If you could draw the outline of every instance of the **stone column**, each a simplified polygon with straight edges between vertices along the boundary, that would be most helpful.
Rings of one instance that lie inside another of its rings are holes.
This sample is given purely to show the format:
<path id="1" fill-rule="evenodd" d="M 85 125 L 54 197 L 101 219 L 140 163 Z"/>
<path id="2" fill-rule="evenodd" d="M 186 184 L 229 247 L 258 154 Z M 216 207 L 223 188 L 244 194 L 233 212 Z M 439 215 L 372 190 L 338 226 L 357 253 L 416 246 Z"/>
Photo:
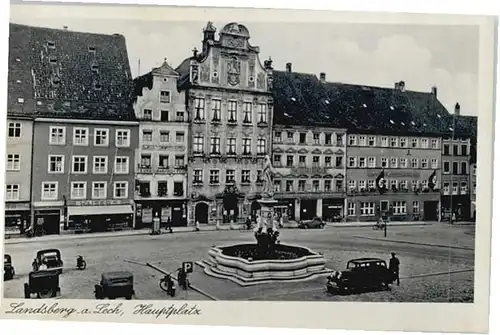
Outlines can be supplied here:
<path id="1" fill-rule="evenodd" d="M 300 222 L 300 215 L 301 207 L 300 205 L 301 203 L 299 199 L 295 199 L 295 207 L 294 220 L 298 222 L 299 220 Z"/>
<path id="2" fill-rule="evenodd" d="M 317 216 L 322 219 L 323 213 L 322 214 L 323 206 L 323 199 L 317 199 L 316 208 L 316 216 Z"/>

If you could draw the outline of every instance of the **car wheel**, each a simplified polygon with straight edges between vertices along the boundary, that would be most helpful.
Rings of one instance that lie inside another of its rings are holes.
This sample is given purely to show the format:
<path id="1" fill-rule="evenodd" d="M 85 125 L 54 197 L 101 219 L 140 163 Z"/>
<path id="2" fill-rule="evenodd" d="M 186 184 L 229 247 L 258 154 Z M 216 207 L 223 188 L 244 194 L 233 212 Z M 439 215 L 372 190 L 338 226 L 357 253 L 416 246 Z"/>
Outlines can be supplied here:
<path id="1" fill-rule="evenodd" d="M 56 294 L 56 290 L 55 290 L 51 288 L 47 288 L 49 289 L 45 289 L 37 293 L 37 297 L 42 299 L 46 299 L 54 297 Z"/>
<path id="2" fill-rule="evenodd" d="M 103 294 L 102 287 L 98 285 L 95 285 L 95 298 L 99 300 L 103 299 Z"/>
<path id="3" fill-rule="evenodd" d="M 26 282 L 24 285 L 24 291 L 25 299 L 27 299 L 31 298 L 31 294 L 29 285 Z"/>
<path id="4" fill-rule="evenodd" d="M 130 295 L 129 294 L 126 298 L 126 300 L 132 300 L 132 296 Z"/>

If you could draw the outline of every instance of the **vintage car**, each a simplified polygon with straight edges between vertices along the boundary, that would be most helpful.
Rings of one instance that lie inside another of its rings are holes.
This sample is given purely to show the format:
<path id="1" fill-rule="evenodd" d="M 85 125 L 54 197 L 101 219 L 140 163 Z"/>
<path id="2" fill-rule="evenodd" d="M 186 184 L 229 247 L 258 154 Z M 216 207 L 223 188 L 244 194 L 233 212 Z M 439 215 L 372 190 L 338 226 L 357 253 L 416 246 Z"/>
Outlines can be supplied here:
<path id="1" fill-rule="evenodd" d="M 369 289 L 373 289 L 386 288 L 395 281 L 395 274 L 390 271 L 389 270 L 385 261 L 377 258 L 360 258 L 351 260 L 347 263 L 346 270 L 342 271 L 336 271 L 327 277 L 327 291 L 331 293 L 337 292 L 344 293 Z"/>
<path id="2" fill-rule="evenodd" d="M 133 284 L 133 276 L 131 272 L 125 271 L 118 271 L 116 272 L 106 272 L 101 275 L 101 281 L 99 285 L 95 285 L 95 298 L 98 299 L 114 299 L 119 297 L 123 297 L 130 301 L 135 294 Z"/>
<path id="3" fill-rule="evenodd" d="M 36 294 L 38 299 L 39 298 L 45 299 L 48 298 L 56 297 L 59 292 L 60 294 L 59 279 L 59 272 L 56 270 L 48 270 L 44 271 L 30 272 L 28 282 L 24 284 L 24 290 L 25 298 L 30 299 L 32 294 Z"/>
<path id="4" fill-rule="evenodd" d="M 304 229 L 317 228 L 322 228 L 326 225 L 325 224 L 320 217 L 316 217 L 311 220 L 301 220 L 298 225 L 298 228 Z"/>
<path id="5" fill-rule="evenodd" d="M 61 258 L 61 252 L 57 249 L 44 249 L 46 250 L 41 250 L 37 252 L 36 258 L 34 260 L 32 264 L 33 271 L 36 272 L 42 270 L 56 270 L 61 275 L 63 271 L 63 262 Z"/>
<path id="6" fill-rule="evenodd" d="M 15 275 L 15 270 L 12 264 L 12 260 L 10 255 L 9 254 L 5 254 L 4 257 L 4 281 L 7 280 L 12 280 Z"/>

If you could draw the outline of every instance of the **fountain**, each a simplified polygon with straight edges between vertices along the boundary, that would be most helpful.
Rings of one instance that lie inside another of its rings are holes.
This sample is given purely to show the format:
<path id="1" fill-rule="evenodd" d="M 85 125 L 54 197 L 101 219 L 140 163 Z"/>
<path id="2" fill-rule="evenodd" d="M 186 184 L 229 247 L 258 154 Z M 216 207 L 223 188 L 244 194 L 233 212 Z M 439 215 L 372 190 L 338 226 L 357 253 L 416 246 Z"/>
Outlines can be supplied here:
<path id="1" fill-rule="evenodd" d="M 274 206 L 279 202 L 274 199 L 273 184 L 274 169 L 268 156 L 266 156 L 263 173 L 265 179 L 263 195 L 259 202 L 261 206 L 260 213 L 257 217 L 257 224 L 254 230 L 254 234 L 257 244 L 238 244 L 218 247 L 214 246 L 208 251 L 210 260 L 197 262 L 197 264 L 203 267 L 206 274 L 217 278 L 230 280 L 242 286 L 254 285 L 271 282 L 296 281 L 302 281 L 312 279 L 332 272 L 325 267 L 326 261 L 323 256 L 305 247 L 286 245 L 279 242 L 280 233 L 277 228 L 277 219 L 274 215 Z"/>

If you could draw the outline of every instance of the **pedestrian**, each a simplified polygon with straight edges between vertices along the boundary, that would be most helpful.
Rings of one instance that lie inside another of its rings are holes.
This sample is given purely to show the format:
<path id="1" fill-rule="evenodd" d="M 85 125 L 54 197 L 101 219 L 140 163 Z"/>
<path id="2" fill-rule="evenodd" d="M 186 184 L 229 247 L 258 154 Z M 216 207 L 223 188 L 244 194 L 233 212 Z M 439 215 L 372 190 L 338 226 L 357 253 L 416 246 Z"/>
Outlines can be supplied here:
<path id="1" fill-rule="evenodd" d="M 172 228 L 172 224 L 171 219 L 172 218 L 168 217 L 167 222 L 167 228 L 171 234 L 173 232 Z"/>
<path id="2" fill-rule="evenodd" d="M 400 261 L 399 260 L 394 252 L 391 253 L 391 258 L 389 262 L 389 269 L 394 275 L 398 286 L 400 285 L 399 272 Z"/>

